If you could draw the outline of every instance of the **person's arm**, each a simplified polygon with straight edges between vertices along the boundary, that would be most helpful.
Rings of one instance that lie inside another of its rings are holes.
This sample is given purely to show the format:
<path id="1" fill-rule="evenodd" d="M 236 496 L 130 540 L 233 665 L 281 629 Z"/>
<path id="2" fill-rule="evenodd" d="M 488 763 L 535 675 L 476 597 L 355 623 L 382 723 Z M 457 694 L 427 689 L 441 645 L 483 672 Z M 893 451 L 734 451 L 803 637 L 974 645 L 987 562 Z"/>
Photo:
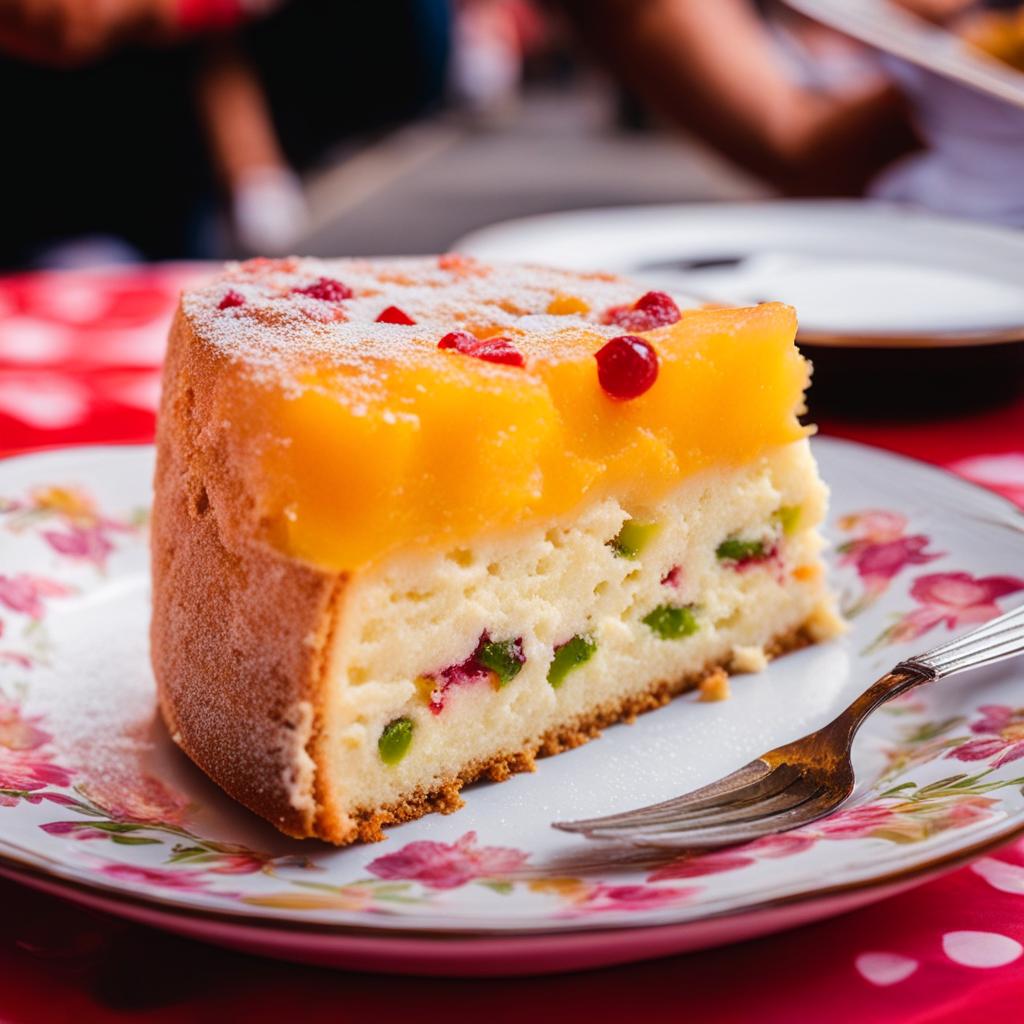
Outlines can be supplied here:
<path id="1" fill-rule="evenodd" d="M 276 5 L 277 0 L 0 0 L 0 53 L 8 53 L 23 60 L 60 66 L 80 65 L 96 59 L 126 43 L 157 43 L 172 42 L 191 35 L 223 32 L 250 18 L 263 14 Z"/>
<path id="2" fill-rule="evenodd" d="M 973 7 L 981 7 L 977 0 L 895 0 L 898 5 L 930 21 L 940 24 L 944 24 L 954 20 Z"/>
<path id="3" fill-rule="evenodd" d="M 786 192 L 805 194 L 857 193 L 874 173 L 895 156 L 913 147 L 914 141 L 897 95 L 883 84 L 872 83 L 857 91 L 840 94 L 817 93 L 792 81 L 751 0 L 562 0 L 561 5 L 586 41 L 625 85 L 683 128 L 702 138 L 727 156 Z"/>
<path id="4" fill-rule="evenodd" d="M 238 48 L 226 41 L 209 47 L 196 81 L 197 103 L 215 165 L 231 204 L 233 222 L 237 240 L 251 252 L 269 254 L 284 252 L 294 245 L 306 224 L 307 212 L 300 182 L 288 163 L 280 145 L 264 90 L 254 68 Z"/>

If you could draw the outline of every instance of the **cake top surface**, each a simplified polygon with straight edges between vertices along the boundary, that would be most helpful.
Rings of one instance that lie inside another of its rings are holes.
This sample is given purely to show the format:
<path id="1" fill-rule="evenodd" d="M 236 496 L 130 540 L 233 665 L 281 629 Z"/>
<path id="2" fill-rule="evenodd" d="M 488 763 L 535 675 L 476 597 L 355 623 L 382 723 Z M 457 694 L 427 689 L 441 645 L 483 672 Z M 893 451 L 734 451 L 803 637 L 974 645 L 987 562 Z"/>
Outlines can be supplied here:
<path id="1" fill-rule="evenodd" d="M 215 358 L 216 369 L 204 370 L 203 436 L 221 448 L 243 482 L 258 531 L 273 546 L 323 569 L 356 569 L 400 548 L 429 549 L 570 514 L 587 500 L 614 494 L 639 514 L 689 475 L 717 464 L 741 465 L 768 448 L 806 436 L 797 418 L 809 370 L 794 346 L 795 318 L 790 308 L 776 303 L 738 309 L 699 309 L 618 276 L 512 264 L 487 264 L 449 253 L 439 257 L 372 260 L 262 259 L 229 265 L 220 277 L 182 297 L 182 313 L 190 331 L 175 330 L 171 346 L 197 346 Z"/>
<path id="2" fill-rule="evenodd" d="M 507 336 L 526 357 L 547 358 L 577 348 L 581 337 L 609 339 L 623 333 L 623 326 L 609 321 L 609 314 L 634 302 L 644 291 L 636 283 L 609 273 L 571 271 L 524 264 L 485 264 L 455 253 L 434 257 L 403 257 L 384 260 L 299 258 L 257 259 L 228 265 L 221 276 L 184 295 L 184 310 L 199 334 L 229 357 L 242 361 L 256 375 L 286 385 L 312 386 L 311 367 L 330 378 L 332 369 L 354 371 L 371 391 L 383 364 L 412 366 L 438 362 L 438 342 L 448 333 L 462 329 L 478 337 Z M 380 322 L 386 310 L 400 322 Z M 489 367 L 476 364 L 473 371 L 486 375 Z M 680 307 L 693 305 L 677 298 Z M 350 390 L 356 382 L 348 376 Z"/>
<path id="3" fill-rule="evenodd" d="M 609 273 L 573 271 L 519 263 L 486 264 L 456 253 L 435 257 L 401 257 L 384 260 L 295 258 L 257 259 L 227 265 L 221 275 L 186 294 L 186 310 L 207 337 L 226 348 L 240 348 L 255 359 L 281 350 L 282 333 L 290 326 L 307 330 L 314 323 L 330 328 L 330 333 L 318 334 L 318 344 L 342 357 L 353 344 L 368 346 L 377 355 L 398 358 L 411 337 L 425 334 L 424 330 L 395 332 L 397 324 L 377 322 L 382 311 L 396 304 L 420 325 L 446 329 L 490 319 L 494 326 L 546 333 L 557 328 L 595 329 L 611 335 L 617 328 L 602 321 L 606 310 L 637 299 L 637 283 Z M 341 299 L 314 288 L 321 280 L 339 284 L 352 293 Z M 219 307 L 228 291 L 235 291 L 243 300 L 228 318 Z M 562 311 L 551 303 L 571 296 L 581 303 Z"/>

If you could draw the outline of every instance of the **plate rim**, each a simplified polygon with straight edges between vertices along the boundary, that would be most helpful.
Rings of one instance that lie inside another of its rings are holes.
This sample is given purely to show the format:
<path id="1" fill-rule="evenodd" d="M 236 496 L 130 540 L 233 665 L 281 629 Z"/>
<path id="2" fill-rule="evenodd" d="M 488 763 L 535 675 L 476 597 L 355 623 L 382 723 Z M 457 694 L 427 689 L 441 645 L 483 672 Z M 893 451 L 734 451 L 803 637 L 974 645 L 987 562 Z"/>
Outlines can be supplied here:
<path id="1" fill-rule="evenodd" d="M 676 216 L 690 220 L 716 215 L 732 216 L 744 212 L 757 214 L 777 210 L 808 215 L 835 213 L 848 217 L 863 211 L 892 215 L 901 222 L 936 229 L 946 228 L 968 237 L 1018 248 L 1024 257 L 1024 235 L 1005 226 L 927 210 L 891 200 L 840 198 L 757 198 L 718 202 L 647 202 L 551 211 L 503 219 L 466 232 L 453 243 L 453 248 L 476 256 L 477 245 L 491 246 L 491 239 L 512 227 L 527 227 L 565 219 L 584 220 L 597 215 L 628 216 L 650 216 L 656 211 L 662 216 Z M 1010 327 L 966 328 L 950 331 L 874 329 L 842 332 L 827 328 L 805 328 L 797 338 L 798 343 L 845 348 L 969 348 L 1024 342 L 1024 325 L 1023 321 Z M 485 251 L 484 258 L 492 261 L 502 259 Z"/>
<path id="2" fill-rule="evenodd" d="M 458 249 L 475 245 L 505 231 L 511 226 L 522 226 L 567 219 L 582 219 L 600 215 L 610 215 L 624 217 L 639 215 L 684 215 L 690 219 L 714 214 L 735 214 L 765 211 L 793 211 L 811 214 L 838 212 L 845 216 L 860 212 L 882 213 L 919 225 L 947 228 L 982 239 L 986 238 L 1024 251 L 1024 237 L 1015 229 L 1001 225 L 933 211 L 887 199 L 842 197 L 818 198 L 794 198 L 779 197 L 741 199 L 726 201 L 662 202 L 656 201 L 563 209 L 502 219 L 464 233 L 452 245 Z"/>
<path id="3" fill-rule="evenodd" d="M 489 928 L 466 925 L 451 929 L 395 926 L 395 918 L 382 918 L 373 925 L 311 921 L 260 912 L 198 906 L 168 895 L 128 891 L 101 879 L 86 878 L 59 862 L 46 866 L 33 857 L 25 860 L 10 852 L 20 848 L 0 834 L 0 873 L 37 888 L 55 885 L 71 891 L 68 895 L 103 900 L 115 907 L 119 905 L 254 931 L 284 931 L 322 938 L 340 936 L 386 941 L 390 938 L 416 939 L 449 944 L 468 939 L 494 941 L 521 938 L 562 938 L 694 927 L 709 921 L 762 913 L 904 884 L 907 889 L 965 865 L 1024 836 L 1024 808 L 1007 827 L 976 843 L 951 849 L 932 858 L 868 878 L 791 893 L 745 904 L 741 907 L 726 907 L 683 920 L 657 922 L 625 921 L 612 926 L 580 927 L 579 922 L 550 922 L 542 927 Z M 893 462 L 909 464 L 951 487 L 965 491 L 975 501 L 981 500 L 1006 517 L 993 523 L 1016 530 L 1024 537 L 1024 511 L 1006 497 L 935 464 L 883 448 L 844 438 L 818 434 L 813 441 L 849 451 L 865 451 Z M 155 449 L 155 443 L 85 444 L 58 445 L 0 457 L 0 467 L 14 461 L 54 457 L 69 453 L 97 454 Z"/>
<path id="4" fill-rule="evenodd" d="M 764 913 L 795 906 L 810 905 L 818 901 L 893 887 L 912 888 L 951 872 L 1024 836 L 1024 811 L 1013 827 L 968 847 L 958 848 L 928 861 L 871 878 L 763 900 L 736 908 L 726 908 L 684 920 L 653 923 L 641 921 L 594 927 L 549 926 L 505 929 L 464 927 L 446 930 L 429 928 L 393 927 L 304 921 L 295 917 L 277 917 L 260 913 L 239 913 L 178 902 L 172 897 L 128 892 L 101 880 L 89 881 L 61 871 L 17 859 L 1 847 L 14 845 L 0 838 L 0 873 L 37 888 L 50 884 L 72 891 L 73 896 L 89 897 L 139 909 L 181 916 L 194 920 L 253 930 L 282 931 L 318 937 L 342 936 L 385 940 L 391 938 L 417 939 L 448 944 L 467 940 L 500 942 L 507 939 L 549 937 L 570 939 L 581 936 L 695 927 L 705 922 Z"/>

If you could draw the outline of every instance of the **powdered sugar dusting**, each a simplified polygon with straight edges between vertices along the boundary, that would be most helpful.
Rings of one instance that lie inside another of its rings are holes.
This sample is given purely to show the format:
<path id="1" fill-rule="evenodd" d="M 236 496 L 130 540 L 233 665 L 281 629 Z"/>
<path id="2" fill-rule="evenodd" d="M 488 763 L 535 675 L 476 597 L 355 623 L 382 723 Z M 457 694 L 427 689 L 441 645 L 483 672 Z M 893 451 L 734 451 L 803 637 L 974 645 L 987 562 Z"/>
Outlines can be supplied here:
<path id="1" fill-rule="evenodd" d="M 580 273 L 525 264 L 486 264 L 450 257 L 393 258 L 385 261 L 304 258 L 258 259 L 228 265 L 220 277 L 184 295 L 184 311 L 201 337 L 257 374 L 287 388 L 308 377 L 309 370 L 353 369 L 373 378 L 382 364 L 409 365 L 435 357 L 438 340 L 453 329 L 470 330 L 482 335 L 508 332 L 527 356 L 549 353 L 555 340 L 587 335 L 605 340 L 621 332 L 619 327 L 602 323 L 603 314 L 611 307 L 635 302 L 644 292 L 643 286 L 612 275 Z M 340 283 L 353 292 L 350 298 L 331 302 L 302 292 L 323 278 Z M 377 322 L 382 310 L 396 305 L 416 322 L 412 325 Z M 556 300 L 571 295 L 586 311 L 557 315 L 547 312 Z M 220 309 L 228 292 L 235 292 L 245 301 Z"/>
<path id="2" fill-rule="evenodd" d="M 147 670 L 148 604 L 144 575 L 126 576 L 90 589 L 52 616 L 49 622 L 64 659 L 60 665 L 38 665 L 33 684 L 33 710 L 42 714 L 56 736 L 60 762 L 73 770 L 79 781 L 94 792 L 117 793 L 127 781 L 146 774 L 157 711 L 151 676 Z M 118 609 L 119 629 L 107 636 L 102 646 L 95 643 L 95 635 L 111 606 Z M 62 683 L 62 665 L 74 664 L 78 685 L 69 687 Z M 131 553 L 141 562 L 144 552 L 133 547 Z M 135 599 L 124 599 L 129 592 Z"/>

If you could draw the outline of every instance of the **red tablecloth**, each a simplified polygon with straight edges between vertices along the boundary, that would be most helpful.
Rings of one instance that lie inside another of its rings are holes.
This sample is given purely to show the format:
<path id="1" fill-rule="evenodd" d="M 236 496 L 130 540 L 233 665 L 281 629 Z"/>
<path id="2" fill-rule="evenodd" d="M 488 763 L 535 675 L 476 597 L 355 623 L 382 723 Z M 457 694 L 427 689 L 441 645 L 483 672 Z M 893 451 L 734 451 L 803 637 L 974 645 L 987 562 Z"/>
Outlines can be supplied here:
<path id="1" fill-rule="evenodd" d="M 886 902 L 828 922 L 733 947 L 587 974 L 512 980 L 387 979 L 257 960 L 119 921 L 0 880 L 0 1021 L 243 1020 L 353 1020 L 395 1015 L 411 1021 L 518 1021 L 570 1014 L 577 1019 L 611 1019 L 770 1022 L 1018 1022 L 1024 1019 L 1024 842 L 997 855 L 1012 867 L 1000 873 L 1000 889 L 968 868 Z M 0 281 L 0 454 L 68 444 L 151 440 L 165 330 L 179 287 L 204 271 L 195 267 L 167 266 L 117 272 L 27 275 Z M 1024 397 L 1011 406 L 930 424 L 825 423 L 822 429 L 945 465 L 1024 504 Z"/>

